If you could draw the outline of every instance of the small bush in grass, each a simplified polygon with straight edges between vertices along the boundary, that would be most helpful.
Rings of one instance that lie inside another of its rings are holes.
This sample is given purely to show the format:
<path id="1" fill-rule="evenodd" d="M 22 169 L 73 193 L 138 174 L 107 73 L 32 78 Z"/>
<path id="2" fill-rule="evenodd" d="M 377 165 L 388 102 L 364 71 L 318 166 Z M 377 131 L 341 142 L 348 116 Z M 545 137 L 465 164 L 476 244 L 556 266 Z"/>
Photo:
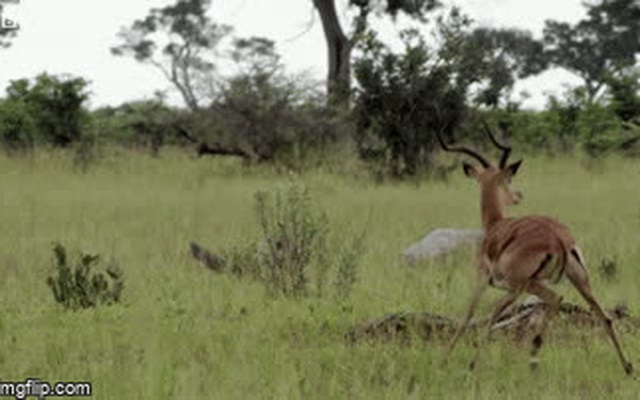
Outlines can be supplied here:
<path id="1" fill-rule="evenodd" d="M 277 190 L 273 192 L 258 192 L 255 196 L 256 212 L 264 241 L 258 255 L 260 263 L 264 272 L 263 277 L 268 285 L 273 289 L 286 295 L 302 295 L 306 293 L 310 269 L 318 262 L 318 256 L 327 251 L 324 245 L 328 229 L 328 222 L 325 214 L 314 207 L 308 190 L 296 185 L 290 185 L 283 190 Z"/>
<path id="2" fill-rule="evenodd" d="M 255 194 L 256 215 L 262 232 L 262 241 L 257 253 L 255 265 L 247 261 L 251 257 L 237 258 L 244 261 L 243 269 L 252 266 L 251 275 L 259 274 L 261 280 L 274 292 L 289 296 L 300 296 L 309 295 L 311 288 L 315 287 L 317 297 L 326 296 L 324 289 L 328 280 L 333 284 L 336 296 L 342 299 L 348 297 L 357 278 L 357 270 L 361 256 L 364 252 L 364 232 L 357 237 L 353 238 L 333 234 L 327 215 L 315 203 L 308 189 L 294 184 L 268 192 L 261 191 Z"/>
<path id="3" fill-rule="evenodd" d="M 329 221 L 325 213 L 316 206 L 309 191 L 302 186 L 292 184 L 270 191 L 260 191 L 255 194 L 255 210 L 262 237 L 256 241 L 249 241 L 241 245 L 231 247 L 218 253 L 211 252 L 194 242 L 191 243 L 191 253 L 196 259 L 215 272 L 225 272 L 239 278 L 246 278 L 264 283 L 273 294 L 279 294 L 288 297 L 298 297 L 312 295 L 323 297 L 328 294 L 324 291 L 328 281 L 332 286 L 338 299 L 344 299 L 348 297 L 357 278 L 357 269 L 364 250 L 365 231 L 353 238 L 342 235 L 331 235 Z"/>
<path id="4" fill-rule="evenodd" d="M 617 261 L 616 257 L 611 258 L 603 257 L 598 264 L 597 269 L 602 279 L 608 282 L 613 282 L 617 280 L 618 276 L 618 272 Z"/>
<path id="5" fill-rule="evenodd" d="M 100 255 L 81 253 L 73 266 L 70 262 L 66 248 L 57 242 L 53 247 L 54 257 L 54 266 L 57 274 L 48 277 L 47 282 L 53 293 L 55 300 L 66 308 L 75 310 L 81 308 L 88 308 L 100 305 L 117 303 L 120 299 L 121 294 L 124 287 L 124 279 L 123 274 L 117 263 L 111 261 L 104 268 L 100 268 Z"/>

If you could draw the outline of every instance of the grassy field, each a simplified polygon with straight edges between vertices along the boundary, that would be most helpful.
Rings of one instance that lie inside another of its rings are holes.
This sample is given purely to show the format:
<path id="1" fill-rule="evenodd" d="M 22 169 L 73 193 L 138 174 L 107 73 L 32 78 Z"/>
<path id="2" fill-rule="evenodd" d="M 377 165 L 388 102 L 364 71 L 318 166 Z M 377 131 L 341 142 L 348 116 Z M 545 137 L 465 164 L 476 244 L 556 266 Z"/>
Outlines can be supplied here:
<path id="1" fill-rule="evenodd" d="M 533 376 L 528 369 L 528 346 L 518 346 L 500 337 L 485 349 L 477 372 L 465 370 L 473 349 L 465 339 L 446 366 L 442 366 L 443 343 L 377 343 L 347 344 L 342 337 L 358 321 L 398 311 L 429 311 L 456 316 L 464 313 L 472 283 L 472 254 L 464 251 L 439 261 L 408 267 L 398 254 L 434 227 L 478 227 L 480 222 L 477 186 L 459 172 L 449 182 L 386 184 L 318 172 L 295 178 L 278 176 L 269 172 L 242 170 L 229 161 L 197 160 L 174 153 L 156 159 L 130 154 L 111 155 L 84 174 L 73 171 L 71 160 L 63 155 L 40 154 L 23 160 L 0 157 L 2 235 L 0 239 L 0 378 L 5 381 L 34 377 L 51 382 L 68 380 L 92 382 L 95 399 L 331 399 L 338 398 L 379 399 L 394 398 L 531 399 L 638 398 L 638 382 L 625 376 L 602 329 L 565 331 L 553 328 L 542 352 L 541 369 Z M 333 228 L 355 235 L 367 226 L 366 249 L 351 298 L 339 301 L 329 296 L 293 300 L 269 296 L 261 284 L 210 272 L 190 258 L 188 244 L 193 239 L 215 250 L 257 237 L 259 233 L 253 211 L 253 194 L 293 178 L 308 186 L 328 214 Z M 632 315 L 640 314 L 640 183 L 640 162 L 611 158 L 587 170 L 579 158 L 548 159 L 527 157 L 515 183 L 526 197 L 512 215 L 542 213 L 559 217 L 572 229 L 590 265 L 594 291 L 606 308 L 625 300 Z M 45 280 L 52 271 L 52 243 L 58 240 L 70 248 L 117 258 L 127 278 L 121 304 L 71 313 L 55 303 Z M 620 332 L 623 346 L 636 367 L 640 367 L 640 338 L 634 332 Z M 618 280 L 607 282 L 599 275 L 597 265 L 604 259 L 616 260 Z M 568 300 L 583 304 L 567 283 L 557 288 Z M 493 290 L 483 300 L 480 312 L 485 313 L 496 294 Z"/>

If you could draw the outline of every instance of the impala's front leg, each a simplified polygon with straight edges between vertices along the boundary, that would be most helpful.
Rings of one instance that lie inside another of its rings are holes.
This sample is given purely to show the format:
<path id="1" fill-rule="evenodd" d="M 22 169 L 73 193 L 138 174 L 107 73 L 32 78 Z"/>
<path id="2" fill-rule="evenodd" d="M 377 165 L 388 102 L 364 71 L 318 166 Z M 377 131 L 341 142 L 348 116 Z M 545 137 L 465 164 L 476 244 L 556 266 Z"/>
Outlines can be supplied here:
<path id="1" fill-rule="evenodd" d="M 486 337 L 484 338 L 484 342 L 488 342 L 491 340 L 492 330 L 493 326 L 502 313 L 510 306 L 514 303 L 522 292 L 522 290 L 520 289 L 510 291 L 498 300 L 495 305 L 491 314 L 488 324 Z M 474 356 L 471 361 L 469 365 L 469 369 L 472 370 L 475 368 L 483 342 L 480 342 L 477 347 Z"/>
<path id="2" fill-rule="evenodd" d="M 468 326 L 474 314 L 481 297 L 488 285 L 489 281 L 488 275 L 487 275 L 480 271 L 477 278 L 476 287 L 473 293 L 464 319 L 457 329 L 448 347 L 444 360 L 446 361 L 456 345 L 457 342 Z"/>

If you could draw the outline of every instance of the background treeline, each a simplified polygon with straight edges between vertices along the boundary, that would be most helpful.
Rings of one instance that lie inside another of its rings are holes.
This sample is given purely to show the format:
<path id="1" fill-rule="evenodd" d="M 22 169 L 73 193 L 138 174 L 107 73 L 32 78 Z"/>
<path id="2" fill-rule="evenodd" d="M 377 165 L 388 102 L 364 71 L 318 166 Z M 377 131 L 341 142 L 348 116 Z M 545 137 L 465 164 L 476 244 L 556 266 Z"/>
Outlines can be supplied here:
<path id="1" fill-rule="evenodd" d="M 118 106 L 89 109 L 90 83 L 81 77 L 47 75 L 12 81 L 0 103 L 0 141 L 10 155 L 24 154 L 36 148 L 75 148 L 83 161 L 97 156 L 96 145 L 115 145 L 139 149 L 158 156 L 163 146 L 179 146 L 199 155 L 239 157 L 249 164 L 272 164 L 298 170 L 328 163 L 344 163 L 345 157 L 360 163 L 377 176 L 404 177 L 447 172 L 433 155 L 438 146 L 434 136 L 438 131 L 451 140 L 477 141 L 481 145 L 483 121 L 497 127 L 520 149 L 550 153 L 582 151 L 595 158 L 611 151 L 636 156 L 640 133 L 640 67 L 640 7 L 631 0 L 607 0 L 586 4 L 586 17 L 575 24 L 547 20 L 542 38 L 518 29 L 497 29 L 477 26 L 462 10 L 434 1 L 350 0 L 347 4 L 352 18 L 345 29 L 337 18 L 334 0 L 312 0 L 327 36 L 329 73 L 325 89 L 304 75 L 292 75 L 285 70 L 273 42 L 267 38 L 235 36 L 232 27 L 216 24 L 207 15 L 213 6 L 207 0 L 178 0 L 175 4 L 150 10 L 147 15 L 121 30 L 112 51 L 115 56 L 127 56 L 160 70 L 184 101 L 184 107 L 170 106 L 160 91 L 154 99 L 124 103 Z M 516 81 L 542 73 L 551 68 L 563 68 L 580 78 L 583 84 L 566 90 L 562 96 L 549 96 L 543 110 L 524 110 L 512 91 Z M 401 45 L 391 46 L 381 40 L 372 23 L 374 18 L 399 17 L 407 28 L 400 32 Z M 3 45 L 9 45 L 12 37 L 5 35 Z"/>

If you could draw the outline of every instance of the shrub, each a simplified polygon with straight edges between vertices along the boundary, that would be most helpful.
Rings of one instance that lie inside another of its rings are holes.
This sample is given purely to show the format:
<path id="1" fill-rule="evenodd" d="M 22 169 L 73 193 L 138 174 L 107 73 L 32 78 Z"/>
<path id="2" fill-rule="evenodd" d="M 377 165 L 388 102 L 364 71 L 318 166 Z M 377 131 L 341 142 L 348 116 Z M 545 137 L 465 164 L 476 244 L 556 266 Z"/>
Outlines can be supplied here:
<path id="1" fill-rule="evenodd" d="M 358 237 L 349 237 L 342 235 L 330 235 L 330 225 L 326 214 L 315 205 L 309 191 L 304 187 L 294 184 L 270 191 L 260 191 L 255 194 L 255 208 L 262 239 L 229 248 L 218 253 L 211 252 L 196 243 L 191 243 L 192 255 L 210 269 L 216 272 L 225 272 L 239 278 L 246 278 L 263 283 L 272 294 L 288 297 L 301 297 L 311 295 L 322 297 L 326 295 L 325 289 L 327 282 L 331 277 L 335 296 L 339 299 L 347 298 L 357 280 L 357 270 L 364 251 L 365 230 Z"/>
<path id="2" fill-rule="evenodd" d="M 310 268 L 319 261 L 327 250 L 325 246 L 328 229 L 328 222 L 325 214 L 315 209 L 312 204 L 308 190 L 296 185 L 291 185 L 285 189 L 272 192 L 258 192 L 255 196 L 256 212 L 264 241 L 259 252 L 259 261 L 263 268 L 265 282 L 273 289 L 286 295 L 306 295 Z"/>
<path id="3" fill-rule="evenodd" d="M 54 255 L 54 266 L 56 270 L 56 274 L 48 277 L 47 282 L 52 291 L 55 300 L 66 308 L 74 310 L 81 308 L 88 308 L 111 304 L 119 302 L 124 285 L 124 275 L 116 262 L 110 261 L 103 271 L 98 270 L 100 255 L 81 253 L 73 267 L 69 262 L 66 248 L 57 242 L 53 249 Z"/>
<path id="4" fill-rule="evenodd" d="M 257 253 L 256 260 L 259 268 L 251 267 L 250 273 L 254 275 L 259 271 L 260 279 L 269 287 L 272 292 L 294 297 L 309 295 L 313 285 L 318 297 L 326 296 L 324 289 L 328 279 L 332 278 L 336 297 L 343 299 L 348 297 L 357 279 L 357 270 L 364 251 L 365 230 L 355 238 L 342 235 L 331 235 L 330 224 L 326 213 L 317 207 L 308 189 L 296 184 L 289 185 L 269 192 L 263 191 L 257 192 L 255 196 L 256 213 L 262 236 L 262 240 Z M 245 263 L 244 268 L 249 264 L 246 257 L 236 257 Z"/>

